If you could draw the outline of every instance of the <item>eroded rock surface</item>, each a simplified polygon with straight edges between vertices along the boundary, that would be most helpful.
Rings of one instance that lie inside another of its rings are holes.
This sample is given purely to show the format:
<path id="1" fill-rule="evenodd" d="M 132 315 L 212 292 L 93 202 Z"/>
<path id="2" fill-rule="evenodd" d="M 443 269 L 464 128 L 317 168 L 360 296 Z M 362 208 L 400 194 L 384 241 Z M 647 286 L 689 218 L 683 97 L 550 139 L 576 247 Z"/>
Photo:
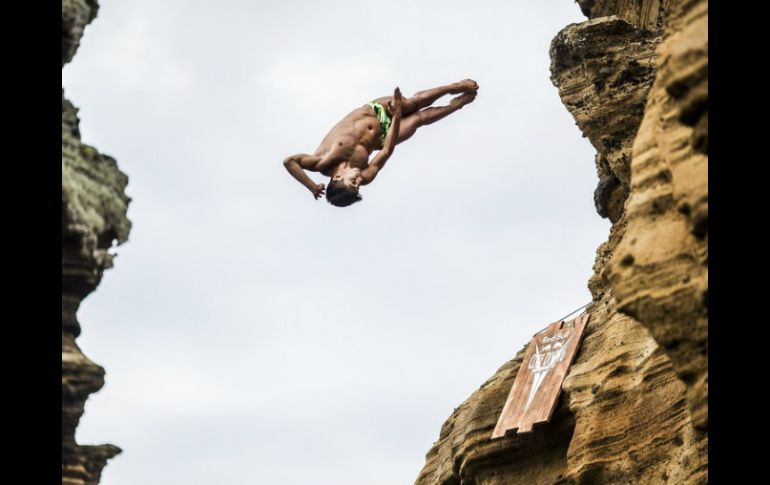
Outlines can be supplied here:
<path id="1" fill-rule="evenodd" d="M 647 94 L 653 82 L 655 50 L 661 36 L 641 29 L 616 16 L 611 16 L 571 25 L 560 32 L 553 41 L 550 49 L 552 80 L 558 87 L 562 101 L 575 118 L 579 128 L 597 150 L 596 163 L 600 181 L 595 194 L 595 205 L 600 216 L 609 218 L 614 223 L 620 219 L 630 186 L 630 148 L 643 116 Z"/>
<path id="2" fill-rule="evenodd" d="M 613 222 L 608 240 L 598 248 L 589 287 L 594 300 L 587 310 L 592 314 L 581 347 L 562 387 L 562 393 L 551 423 L 537 425 L 531 435 L 511 434 L 497 441 L 489 439 L 522 360 L 523 350 L 461 404 L 447 420 L 416 481 L 418 485 L 579 484 L 608 483 L 612 484 L 707 483 L 707 398 L 707 239 L 708 67 L 707 1 L 579 0 L 580 7 L 590 20 L 568 26 L 556 36 L 551 47 L 551 78 L 579 128 L 597 150 L 595 162 L 599 179 L 595 200 L 598 213 Z"/>
<path id="3" fill-rule="evenodd" d="M 85 27 L 96 17 L 98 10 L 98 5 L 96 0 L 62 0 L 62 67 L 72 59 L 77 49 Z"/>
<path id="4" fill-rule="evenodd" d="M 107 460 L 119 453 L 120 449 L 113 445 L 81 446 L 75 442 L 75 432 L 89 395 L 104 386 L 104 369 L 91 361 L 82 353 L 75 340 L 81 330 L 76 314 L 81 301 L 96 288 L 100 281 L 104 270 L 112 266 L 112 255 L 108 252 L 112 246 L 126 241 L 130 230 L 130 223 L 125 215 L 130 199 L 123 193 L 129 179 L 118 168 L 114 159 L 81 142 L 76 108 L 65 98 L 62 89 L 62 483 L 70 485 L 97 484 Z M 96 1 L 67 0 L 62 3 L 62 65 L 69 61 L 75 53 L 86 24 L 96 16 Z"/>
<path id="5" fill-rule="evenodd" d="M 609 266 L 609 278 L 617 299 L 617 308 L 645 325 L 670 358 L 679 377 L 688 387 L 688 405 L 697 427 L 706 431 L 708 422 L 708 110 L 708 4 L 704 1 L 678 2 L 671 7 L 671 31 L 660 47 L 659 70 L 648 101 L 643 120 L 633 146 L 631 196 L 626 205 L 627 232 L 618 245 Z"/>

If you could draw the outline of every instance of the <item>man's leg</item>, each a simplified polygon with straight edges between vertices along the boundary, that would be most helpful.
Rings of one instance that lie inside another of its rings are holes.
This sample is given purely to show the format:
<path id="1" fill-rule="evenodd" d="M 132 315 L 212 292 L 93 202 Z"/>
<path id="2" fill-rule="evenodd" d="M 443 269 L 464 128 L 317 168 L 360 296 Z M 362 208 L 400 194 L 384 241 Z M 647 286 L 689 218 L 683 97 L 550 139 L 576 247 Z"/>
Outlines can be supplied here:
<path id="1" fill-rule="evenodd" d="M 415 93 L 412 97 L 406 98 L 402 98 L 402 123 L 405 118 L 411 114 L 430 106 L 438 99 L 447 94 L 458 94 L 463 93 L 470 94 L 474 93 L 478 90 L 478 86 L 476 82 L 469 79 L 454 83 L 426 90 Z M 385 106 L 392 101 L 392 96 L 376 98 L 377 102 Z"/>
<path id="2" fill-rule="evenodd" d="M 402 118 L 397 140 L 397 144 L 409 139 L 416 131 L 419 127 L 431 124 L 441 119 L 458 110 L 475 99 L 476 93 L 474 91 L 454 98 L 450 102 L 447 106 L 431 107 L 417 111 L 403 118 Z"/>
<path id="3" fill-rule="evenodd" d="M 412 112 L 424 109 L 432 105 L 439 98 L 447 94 L 458 94 L 462 93 L 469 94 L 475 94 L 478 89 L 477 83 L 468 79 L 448 85 L 417 92 L 413 96 L 402 101 L 402 114 L 404 102 L 408 103 L 410 107 L 414 106 L 416 107 Z"/>

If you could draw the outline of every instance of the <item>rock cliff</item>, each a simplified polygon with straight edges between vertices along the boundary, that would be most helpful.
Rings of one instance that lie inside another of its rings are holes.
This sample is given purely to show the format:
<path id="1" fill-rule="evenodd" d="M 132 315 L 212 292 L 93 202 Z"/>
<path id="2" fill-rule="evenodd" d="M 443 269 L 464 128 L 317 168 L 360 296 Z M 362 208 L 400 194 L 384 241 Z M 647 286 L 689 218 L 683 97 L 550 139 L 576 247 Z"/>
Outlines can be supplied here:
<path id="1" fill-rule="evenodd" d="M 62 89 L 62 483 L 70 485 L 97 484 L 106 461 L 119 453 L 120 449 L 113 445 L 81 446 L 75 442 L 75 431 L 84 410 L 85 402 L 90 394 L 99 390 L 104 385 L 104 369 L 91 361 L 82 353 L 75 340 L 81 330 L 76 314 L 81 301 L 98 286 L 104 270 L 112 266 L 111 246 L 126 242 L 130 229 L 130 223 L 126 216 L 129 199 L 124 192 L 128 179 L 118 168 L 114 159 L 81 142 L 76 108 L 65 98 Z M 63 0 L 62 5 L 62 67 L 74 57 L 85 26 L 95 18 L 98 7 L 95 0 Z"/>
<path id="2" fill-rule="evenodd" d="M 708 434 L 707 301 L 708 279 L 708 3 L 704 0 L 579 0 L 580 9 L 590 20 L 568 26 L 556 35 L 551 46 L 551 77 L 565 105 L 597 152 L 595 162 L 599 181 L 593 198 L 599 215 L 613 222 L 608 239 L 598 248 L 593 273 L 588 283 L 594 302 L 586 309 L 592 315 L 576 358 L 566 378 L 552 421 L 535 427 L 534 433 L 489 440 L 522 360 L 523 350 L 503 366 L 451 414 L 442 428 L 416 481 L 417 485 L 611 484 L 706 483 Z"/>

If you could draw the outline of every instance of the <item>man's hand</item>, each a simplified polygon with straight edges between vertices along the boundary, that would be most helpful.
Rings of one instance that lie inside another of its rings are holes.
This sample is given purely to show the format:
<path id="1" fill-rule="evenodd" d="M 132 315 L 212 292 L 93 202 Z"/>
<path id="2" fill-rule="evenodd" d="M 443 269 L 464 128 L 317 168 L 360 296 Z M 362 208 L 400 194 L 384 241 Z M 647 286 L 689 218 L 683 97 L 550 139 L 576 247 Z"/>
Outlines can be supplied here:
<path id="1" fill-rule="evenodd" d="M 316 200 L 320 197 L 324 195 L 325 188 L 325 184 L 316 184 L 312 192 Z"/>
<path id="2" fill-rule="evenodd" d="M 400 130 L 402 99 L 400 89 L 396 86 L 392 99 L 389 103 L 389 107 L 392 116 L 390 128 L 383 144 L 383 150 L 387 155 L 388 158 L 392 152 L 398 138 L 398 134 Z"/>
<path id="3" fill-rule="evenodd" d="M 400 120 L 401 114 L 401 106 L 402 96 L 399 88 L 397 86 L 394 91 L 393 98 L 388 104 L 389 110 L 393 118 L 398 117 Z"/>
<path id="4" fill-rule="evenodd" d="M 288 172 L 307 189 L 311 191 L 316 199 L 323 195 L 325 187 L 323 184 L 317 184 L 307 175 L 303 169 L 315 171 L 319 171 L 318 165 L 322 158 L 321 156 L 302 154 L 298 154 L 286 158 L 283 163 Z"/>
<path id="5" fill-rule="evenodd" d="M 400 129 L 401 115 L 401 108 L 402 99 L 400 89 L 396 86 L 392 100 L 388 102 L 388 107 L 391 113 L 392 117 L 390 128 L 384 140 L 382 149 L 370 162 L 368 167 L 361 172 L 362 178 L 362 184 L 365 185 L 371 182 L 382 168 L 391 155 L 397 142 Z"/>

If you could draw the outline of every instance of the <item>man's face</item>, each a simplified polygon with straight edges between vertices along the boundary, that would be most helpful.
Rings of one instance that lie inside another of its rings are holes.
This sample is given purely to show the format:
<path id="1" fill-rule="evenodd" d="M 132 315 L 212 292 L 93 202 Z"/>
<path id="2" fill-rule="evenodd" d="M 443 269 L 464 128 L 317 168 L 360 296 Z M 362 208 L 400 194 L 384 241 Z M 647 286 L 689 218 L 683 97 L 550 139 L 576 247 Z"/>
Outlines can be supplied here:
<path id="1" fill-rule="evenodd" d="M 349 167 L 341 168 L 331 179 L 336 180 L 342 181 L 345 186 L 349 188 L 357 191 L 359 187 L 362 180 L 361 170 L 359 168 Z"/>

